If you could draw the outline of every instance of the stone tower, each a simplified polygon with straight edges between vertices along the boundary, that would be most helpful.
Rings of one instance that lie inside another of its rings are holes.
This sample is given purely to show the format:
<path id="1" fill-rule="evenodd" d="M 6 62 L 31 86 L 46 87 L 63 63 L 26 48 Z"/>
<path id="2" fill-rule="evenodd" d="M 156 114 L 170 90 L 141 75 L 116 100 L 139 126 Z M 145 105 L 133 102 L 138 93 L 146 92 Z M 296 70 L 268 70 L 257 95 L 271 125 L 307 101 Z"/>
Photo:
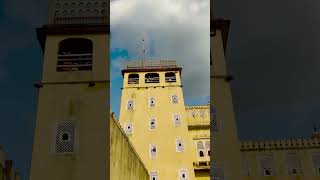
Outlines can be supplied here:
<path id="1" fill-rule="evenodd" d="M 149 171 L 150 176 L 152 180 L 165 179 L 172 179 L 189 180 L 195 178 L 192 162 L 195 162 L 196 154 L 191 141 L 192 138 L 188 132 L 188 126 L 183 94 L 181 80 L 181 68 L 176 65 L 175 61 L 132 61 L 125 66 L 123 70 L 123 84 L 121 100 L 120 115 L 119 121 L 134 147 Z"/>
<path id="2" fill-rule="evenodd" d="M 34 135 L 30 180 L 86 180 L 90 179 L 99 180 L 107 180 L 109 167 L 108 162 L 108 127 L 109 97 L 107 96 L 109 91 L 109 0 L 50 0 L 48 24 L 37 29 L 37 35 L 44 54 L 43 69 L 41 82 L 37 84 L 38 90 L 38 101 L 36 125 Z"/>
<path id="3" fill-rule="evenodd" d="M 240 143 L 238 139 L 237 128 L 235 120 L 230 85 L 230 81 L 232 77 L 228 75 L 225 60 L 225 52 L 230 22 L 227 20 L 211 20 L 211 54 L 210 58 L 211 70 L 211 80 L 210 84 L 211 88 L 211 101 L 213 106 L 211 108 L 211 143 L 213 151 L 211 159 L 211 174 L 221 179 L 239 180 L 240 179 L 240 150 L 239 152 Z M 211 17 L 213 18 L 213 13 Z"/>

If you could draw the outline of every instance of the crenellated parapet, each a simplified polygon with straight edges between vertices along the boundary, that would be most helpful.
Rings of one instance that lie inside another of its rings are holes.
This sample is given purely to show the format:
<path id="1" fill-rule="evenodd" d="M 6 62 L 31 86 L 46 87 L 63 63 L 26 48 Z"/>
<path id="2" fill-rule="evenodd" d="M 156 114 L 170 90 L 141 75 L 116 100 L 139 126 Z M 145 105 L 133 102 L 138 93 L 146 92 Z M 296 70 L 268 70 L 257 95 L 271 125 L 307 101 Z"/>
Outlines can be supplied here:
<path id="1" fill-rule="evenodd" d="M 200 127 L 200 126 L 209 128 L 210 124 L 210 105 L 201 105 L 199 106 L 185 106 L 186 111 L 187 115 L 188 126 L 191 127 Z"/>
<path id="2" fill-rule="evenodd" d="M 275 150 L 294 149 L 311 149 L 320 148 L 320 139 L 302 138 L 298 138 L 296 139 L 292 139 L 276 140 L 272 140 L 252 141 L 242 141 L 240 144 L 240 150 L 243 151 L 262 151 Z"/>

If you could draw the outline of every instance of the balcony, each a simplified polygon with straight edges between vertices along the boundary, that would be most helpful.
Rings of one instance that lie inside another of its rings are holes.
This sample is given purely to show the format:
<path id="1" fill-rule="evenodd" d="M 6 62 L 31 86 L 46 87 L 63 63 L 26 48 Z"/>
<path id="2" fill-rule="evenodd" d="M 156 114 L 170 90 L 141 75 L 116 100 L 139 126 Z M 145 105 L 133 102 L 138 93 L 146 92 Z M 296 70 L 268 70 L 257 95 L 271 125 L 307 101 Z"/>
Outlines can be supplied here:
<path id="1" fill-rule="evenodd" d="M 64 55 L 58 55 L 58 59 L 56 69 L 58 72 L 69 71 L 88 71 L 92 70 L 92 63 L 93 55 L 91 54 L 66 54 Z"/>

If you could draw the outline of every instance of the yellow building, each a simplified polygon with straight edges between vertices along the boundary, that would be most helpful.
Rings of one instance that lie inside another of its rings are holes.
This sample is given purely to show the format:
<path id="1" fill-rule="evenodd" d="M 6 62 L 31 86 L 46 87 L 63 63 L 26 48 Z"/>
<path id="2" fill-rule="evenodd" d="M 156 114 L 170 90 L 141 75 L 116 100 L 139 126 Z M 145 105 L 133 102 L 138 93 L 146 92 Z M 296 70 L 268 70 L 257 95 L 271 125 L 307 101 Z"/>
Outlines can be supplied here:
<path id="1" fill-rule="evenodd" d="M 38 38 L 44 54 L 42 78 L 38 85 L 38 103 L 35 128 L 30 176 L 30 180 L 104 180 L 109 178 L 109 155 L 108 136 L 109 130 L 108 115 L 109 99 L 108 95 L 109 87 L 109 2 L 104 0 L 89 1 L 77 0 L 73 1 L 65 0 L 49 0 L 49 23 L 37 29 Z"/>
<path id="2" fill-rule="evenodd" d="M 152 179 L 194 179 L 193 162 L 196 158 L 190 134 L 188 132 L 188 125 L 187 116 L 185 108 L 181 80 L 181 68 L 177 66 L 174 61 L 134 61 L 127 64 L 123 71 L 123 84 L 121 100 L 119 121 L 137 152 L 146 166 Z"/>
<path id="3" fill-rule="evenodd" d="M 213 134 L 211 137 L 211 144 L 213 144 L 213 162 L 211 168 L 212 176 L 217 179 L 248 180 L 316 180 L 320 179 L 320 142 L 319 133 L 315 130 L 312 138 L 273 140 L 249 141 L 241 141 L 238 139 L 236 125 L 234 120 L 232 100 L 229 83 L 232 78 L 227 72 L 224 57 L 224 53 L 226 46 L 230 21 L 221 19 L 212 22 L 211 33 L 211 95 L 211 100 L 214 104 L 213 111 L 211 118 L 211 125 Z"/>

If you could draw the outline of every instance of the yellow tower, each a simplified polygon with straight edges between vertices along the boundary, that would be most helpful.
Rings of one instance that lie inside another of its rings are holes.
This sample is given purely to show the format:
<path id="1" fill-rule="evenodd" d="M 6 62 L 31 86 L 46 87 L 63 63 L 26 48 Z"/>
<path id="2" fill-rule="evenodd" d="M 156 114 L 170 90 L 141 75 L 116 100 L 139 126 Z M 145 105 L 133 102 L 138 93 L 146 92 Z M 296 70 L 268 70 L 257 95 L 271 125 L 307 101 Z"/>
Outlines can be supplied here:
<path id="1" fill-rule="evenodd" d="M 225 51 L 228 34 L 228 31 L 230 22 L 226 20 L 216 20 L 211 22 L 211 64 L 211 80 L 210 84 L 211 88 L 211 101 L 213 106 L 211 108 L 211 140 L 213 148 L 211 163 L 211 172 L 212 176 L 222 179 L 239 180 L 240 178 L 240 142 L 238 139 L 236 122 L 235 121 L 233 108 L 231 91 L 229 81 L 230 83 L 231 77 L 227 73 L 225 61 Z"/>
<path id="2" fill-rule="evenodd" d="M 106 180 L 109 168 L 108 161 L 108 129 L 109 123 L 107 123 L 109 101 L 107 96 L 109 89 L 109 17 L 109 1 L 103 0 L 90 1 L 86 0 L 77 0 L 73 1 L 63 0 L 50 0 L 49 5 L 49 24 L 37 29 L 38 38 L 44 53 L 42 80 L 35 86 L 39 88 L 36 125 L 34 135 L 30 180 L 86 180 L 90 179 L 99 180 Z"/>
<path id="3" fill-rule="evenodd" d="M 151 180 L 163 179 L 178 180 L 186 180 L 195 179 L 192 162 L 195 162 L 196 155 L 191 140 L 191 136 L 188 132 L 188 126 L 185 107 L 181 81 L 181 72 L 182 68 L 178 67 L 174 61 L 132 61 L 125 66 L 123 70 L 123 84 L 121 100 L 120 115 L 119 119 L 121 127 L 123 128 L 141 159 L 145 164 L 149 172 Z"/>

